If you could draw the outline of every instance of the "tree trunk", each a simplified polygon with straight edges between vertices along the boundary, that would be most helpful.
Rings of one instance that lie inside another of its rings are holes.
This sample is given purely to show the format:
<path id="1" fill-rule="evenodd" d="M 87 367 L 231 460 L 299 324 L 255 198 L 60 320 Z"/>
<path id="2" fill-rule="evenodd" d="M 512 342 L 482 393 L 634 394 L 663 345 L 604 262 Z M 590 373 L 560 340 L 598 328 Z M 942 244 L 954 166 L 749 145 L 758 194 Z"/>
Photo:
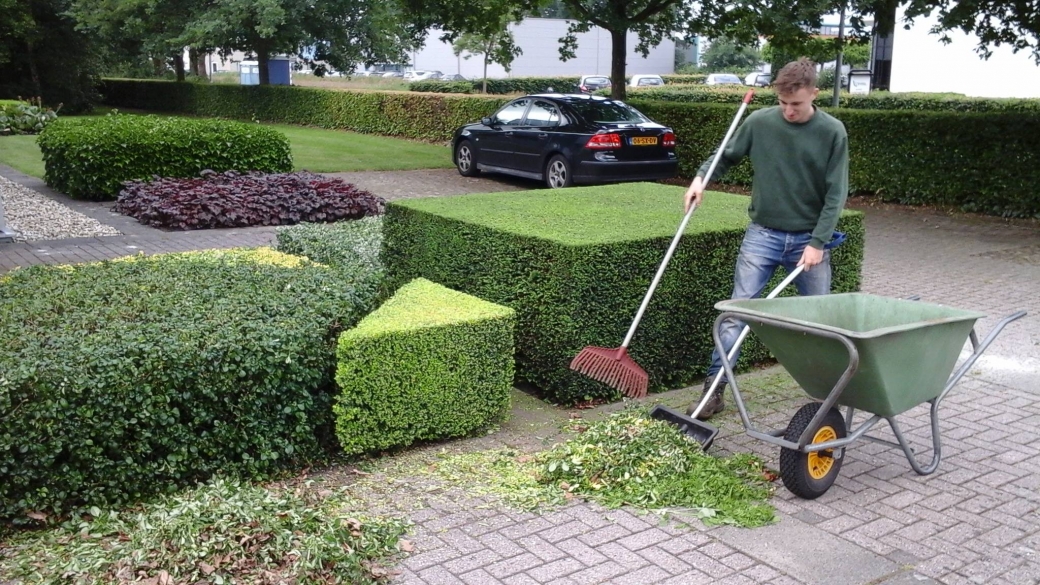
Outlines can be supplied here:
<path id="1" fill-rule="evenodd" d="M 152 59 L 154 77 L 160 77 L 163 75 L 165 64 L 163 60 L 157 57 L 153 57 Z"/>
<path id="2" fill-rule="evenodd" d="M 486 51 L 483 57 L 483 80 L 482 93 L 487 95 L 487 69 L 488 65 L 489 57 Z"/>
<path id="3" fill-rule="evenodd" d="M 185 82 L 185 65 L 183 55 L 182 53 L 179 53 L 173 57 L 176 75 L 176 81 L 181 82 Z"/>
<path id="4" fill-rule="evenodd" d="M 197 66 L 198 64 L 198 50 L 194 47 L 189 47 L 188 67 L 191 74 L 196 77 L 200 76 L 200 74 Z"/>
<path id="5" fill-rule="evenodd" d="M 269 63 L 270 57 L 269 52 L 266 46 L 262 45 L 257 47 L 257 59 L 259 70 L 259 85 L 270 85 L 270 78 Z"/>
<path id="6" fill-rule="evenodd" d="M 28 97 L 41 98 L 42 100 L 42 88 L 37 67 L 35 62 L 35 58 L 33 50 L 33 44 L 31 40 L 26 40 L 28 64 L 29 66 L 31 80 L 33 85 L 34 95 Z"/>
<path id="7" fill-rule="evenodd" d="M 200 77 L 204 77 L 208 79 L 209 75 L 209 72 L 207 64 L 207 55 L 203 52 L 199 52 L 196 63 L 197 75 Z"/>
<path id="8" fill-rule="evenodd" d="M 624 100 L 626 97 L 626 90 L 625 79 L 627 48 L 627 29 L 620 30 L 611 30 L 612 44 L 611 81 L 612 87 L 611 96 L 613 99 Z"/>

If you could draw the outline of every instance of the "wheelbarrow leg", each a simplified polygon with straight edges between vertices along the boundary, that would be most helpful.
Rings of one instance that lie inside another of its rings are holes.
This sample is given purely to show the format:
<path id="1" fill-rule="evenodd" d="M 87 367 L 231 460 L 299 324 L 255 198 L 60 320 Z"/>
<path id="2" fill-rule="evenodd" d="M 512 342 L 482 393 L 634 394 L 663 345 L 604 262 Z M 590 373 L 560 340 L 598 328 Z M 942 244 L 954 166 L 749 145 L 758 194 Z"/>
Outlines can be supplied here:
<path id="1" fill-rule="evenodd" d="M 938 468 L 942 455 L 941 437 L 939 424 L 938 409 L 940 398 L 936 398 L 929 401 L 930 407 L 930 418 L 932 435 L 933 453 L 931 462 L 923 466 L 918 460 L 914 451 L 906 439 L 894 417 L 885 417 L 891 428 L 912 469 L 919 475 L 930 475 Z"/>

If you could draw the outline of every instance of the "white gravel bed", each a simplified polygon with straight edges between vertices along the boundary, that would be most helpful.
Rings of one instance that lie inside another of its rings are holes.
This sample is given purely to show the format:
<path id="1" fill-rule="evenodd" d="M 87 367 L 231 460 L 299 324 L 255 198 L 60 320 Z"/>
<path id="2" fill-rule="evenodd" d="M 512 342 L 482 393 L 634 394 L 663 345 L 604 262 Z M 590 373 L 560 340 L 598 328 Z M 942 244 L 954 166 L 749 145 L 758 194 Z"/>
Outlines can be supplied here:
<path id="1" fill-rule="evenodd" d="M 110 226 L 105 225 L 41 194 L 0 176 L 0 197 L 3 207 L 3 215 L 9 228 L 17 232 L 16 241 L 27 241 L 48 240 L 81 237 L 108 236 L 120 235 L 121 232 Z"/>

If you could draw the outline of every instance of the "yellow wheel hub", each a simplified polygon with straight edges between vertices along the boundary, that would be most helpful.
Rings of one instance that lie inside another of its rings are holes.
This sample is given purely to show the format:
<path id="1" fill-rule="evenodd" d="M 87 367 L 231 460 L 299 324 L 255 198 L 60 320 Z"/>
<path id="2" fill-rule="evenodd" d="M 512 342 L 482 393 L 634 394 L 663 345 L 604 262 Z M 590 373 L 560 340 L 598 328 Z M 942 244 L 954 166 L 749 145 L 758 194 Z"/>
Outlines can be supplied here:
<path id="1" fill-rule="evenodd" d="M 834 464 L 833 451 L 829 449 L 821 451 L 808 453 L 807 462 L 808 470 L 811 477 L 816 480 L 820 480 L 827 476 Z M 822 443 L 836 439 L 837 435 L 834 429 L 830 426 L 822 426 L 815 435 L 812 441 L 813 444 Z"/>

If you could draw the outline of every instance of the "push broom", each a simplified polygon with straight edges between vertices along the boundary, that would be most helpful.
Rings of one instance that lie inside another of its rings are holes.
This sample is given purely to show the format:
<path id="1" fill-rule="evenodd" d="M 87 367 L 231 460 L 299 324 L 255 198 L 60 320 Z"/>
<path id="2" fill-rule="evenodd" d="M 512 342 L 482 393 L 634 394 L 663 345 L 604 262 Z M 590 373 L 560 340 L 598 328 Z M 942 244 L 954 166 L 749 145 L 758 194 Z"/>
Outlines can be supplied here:
<path id="1" fill-rule="evenodd" d="M 570 364 L 571 369 L 620 391 L 630 398 L 640 398 L 646 395 L 648 387 L 648 377 L 644 369 L 637 364 L 628 354 L 627 350 L 652 296 L 656 289 L 685 229 L 697 206 L 693 204 L 683 218 L 678 229 L 621 345 L 618 349 L 593 346 L 586 347 L 577 354 Z M 703 181 L 707 185 L 728 142 L 735 131 L 754 94 L 754 90 L 749 90 L 744 97 L 740 106 L 711 163 Z"/>

